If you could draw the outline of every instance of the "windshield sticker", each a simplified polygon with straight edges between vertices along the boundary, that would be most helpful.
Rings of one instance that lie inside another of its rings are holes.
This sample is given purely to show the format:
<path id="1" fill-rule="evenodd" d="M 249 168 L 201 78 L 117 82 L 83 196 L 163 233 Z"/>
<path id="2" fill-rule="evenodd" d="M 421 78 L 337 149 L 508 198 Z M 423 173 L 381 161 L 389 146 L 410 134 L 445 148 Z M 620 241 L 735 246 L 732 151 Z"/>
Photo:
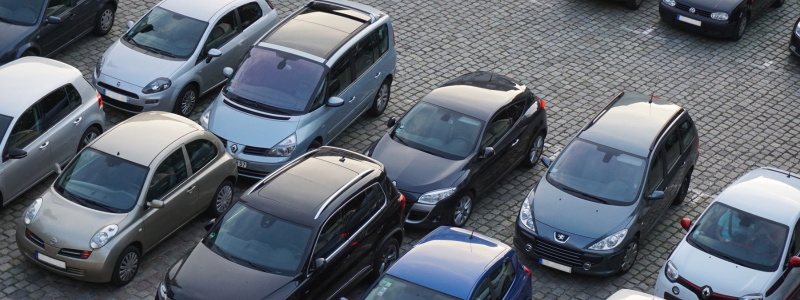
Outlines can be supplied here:
<path id="1" fill-rule="evenodd" d="M 396 128 L 395 133 L 398 133 L 403 130 L 405 126 L 402 124 L 401 124 Z"/>

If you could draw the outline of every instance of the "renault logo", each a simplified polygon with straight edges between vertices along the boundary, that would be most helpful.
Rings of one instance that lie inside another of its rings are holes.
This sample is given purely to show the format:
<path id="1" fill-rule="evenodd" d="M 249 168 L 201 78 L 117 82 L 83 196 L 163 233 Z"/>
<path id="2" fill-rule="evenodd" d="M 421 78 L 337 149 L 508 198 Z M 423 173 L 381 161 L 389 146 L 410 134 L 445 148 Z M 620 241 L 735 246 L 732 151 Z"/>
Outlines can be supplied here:
<path id="1" fill-rule="evenodd" d="M 554 238 L 557 242 L 562 243 L 564 243 L 569 239 L 569 235 L 557 232 L 554 232 Z"/>
<path id="2" fill-rule="evenodd" d="M 694 14 L 696 11 L 697 10 L 693 7 L 690 7 L 689 10 L 689 12 Z"/>
<path id="3" fill-rule="evenodd" d="M 51 237 L 50 241 L 48 242 L 52 245 L 55 245 L 57 242 L 58 241 L 56 237 Z"/>
<path id="4" fill-rule="evenodd" d="M 233 144 L 230 149 L 231 149 L 232 152 L 235 153 L 238 151 L 238 145 L 234 144 Z"/>
<path id="5" fill-rule="evenodd" d="M 707 299 L 712 295 L 712 291 L 710 287 L 706 286 L 701 290 L 701 294 L 703 299 Z"/>

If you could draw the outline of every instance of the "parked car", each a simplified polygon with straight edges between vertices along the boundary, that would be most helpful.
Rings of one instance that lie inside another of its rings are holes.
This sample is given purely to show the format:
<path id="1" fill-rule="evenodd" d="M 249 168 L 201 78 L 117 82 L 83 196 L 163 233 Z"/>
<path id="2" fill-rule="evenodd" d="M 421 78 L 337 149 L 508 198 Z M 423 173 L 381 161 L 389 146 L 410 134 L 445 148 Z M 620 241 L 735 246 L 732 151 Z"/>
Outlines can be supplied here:
<path id="1" fill-rule="evenodd" d="M 403 235 L 403 209 L 406 201 L 387 178 L 384 168 L 380 163 L 359 154 L 338 148 L 323 147 L 299 157 L 248 189 L 224 215 L 207 225 L 208 233 L 189 255 L 175 263 L 166 273 L 157 293 L 157 299 L 334 299 L 366 275 L 382 272 L 397 259 Z"/>
<path id="2" fill-rule="evenodd" d="M 413 299 L 442 300 L 470 299 L 479 300 L 532 300 L 531 272 L 518 259 L 514 249 L 497 240 L 472 231 L 453 227 L 442 226 L 427 235 L 405 254 L 378 279 L 372 285 L 361 300 L 409 300 Z"/>
<path id="3" fill-rule="evenodd" d="M 109 33 L 113 27 L 118 0 L 79 1 L 68 0 L 0 0 L 0 58 L 0 65 L 21 57 L 30 56 L 50 57 L 59 51 L 90 32 L 97 36 L 103 36 Z"/>
<path id="4" fill-rule="evenodd" d="M 791 52 L 795 57 L 800 58 L 800 19 L 799 19 L 794 23 L 789 46 Z"/>
<path id="5" fill-rule="evenodd" d="M 693 225 L 689 218 L 681 219 L 681 224 L 688 232 L 673 251 L 659 273 L 654 293 L 667 299 L 793 299 L 800 285 L 800 215 L 800 177 L 790 172 L 772 168 L 760 168 L 749 172 L 737 180 L 716 197 Z"/>
<path id="6" fill-rule="evenodd" d="M 0 85 L 3 92 L 3 99 L 0 108 L 0 148 L 3 152 L 0 167 L 0 207 L 7 204 L 54 172 L 56 164 L 64 164 L 86 145 L 92 142 L 104 129 L 105 115 L 102 109 L 103 104 L 97 93 L 76 68 L 50 59 L 34 57 L 25 57 L 0 67 Z"/>
<path id="7" fill-rule="evenodd" d="M 106 104 L 125 111 L 136 113 L 147 111 L 169 111 L 185 116 L 191 114 L 200 96 L 223 84 L 227 80 L 222 73 L 223 68 L 236 66 L 252 44 L 277 23 L 277 13 L 269 0 L 165 0 L 155 6 L 136 23 L 128 21 L 129 30 L 108 49 L 97 62 L 93 75 L 93 82 L 104 97 Z"/>
<path id="8" fill-rule="evenodd" d="M 699 33 L 722 38 L 728 38 L 738 41 L 743 37 L 749 24 L 753 18 L 763 13 L 770 7 L 776 8 L 782 6 L 785 0 L 743 0 L 723 1 L 701 0 L 660 0 L 659 11 L 661 20 L 674 26 Z"/>
<path id="9" fill-rule="evenodd" d="M 200 117 L 201 124 L 227 142 L 227 147 L 238 163 L 241 177 L 262 178 L 298 156 L 329 143 L 365 112 L 373 116 L 381 115 L 388 103 L 395 69 L 396 58 L 391 21 L 388 15 L 371 7 L 349 1 L 329 0 L 325 1 L 312 1 L 285 19 L 265 36 L 251 49 L 237 71 L 227 70 L 232 79 L 217 98 Z"/>
<path id="10" fill-rule="evenodd" d="M 406 219 L 406 224 L 427 227 L 445 225 L 464 226 L 471 215 L 476 199 L 490 191 L 490 187 L 499 181 L 519 164 L 531 168 L 540 159 L 547 130 L 545 103 L 524 85 L 512 79 L 489 72 L 474 72 L 451 80 L 427 94 L 398 121 L 391 117 L 388 123 L 390 130 L 379 141 L 369 147 L 364 153 L 385 164 L 390 177 L 412 205 Z"/>
<path id="11" fill-rule="evenodd" d="M 22 255 L 34 264 L 57 274 L 83 281 L 106 282 L 119 286 L 129 283 L 137 273 L 142 254 L 149 251 L 200 213 L 207 211 L 213 216 L 219 216 L 233 201 L 233 185 L 236 179 L 236 166 L 232 158 L 224 152 L 220 141 L 191 120 L 170 113 L 150 112 L 129 119 L 112 128 L 89 144 L 70 162 L 51 186 L 25 210 L 16 227 L 16 242 Z"/>
<path id="12" fill-rule="evenodd" d="M 686 196 L 695 164 L 699 155 L 699 139 L 695 125 L 688 112 L 677 105 L 659 98 L 632 92 L 622 92 L 606 105 L 567 145 L 551 165 L 549 158 L 542 159 L 548 170 L 524 200 L 516 224 L 515 245 L 543 265 L 567 272 L 601 275 L 627 272 L 637 260 L 641 242 L 671 204 L 680 204 Z"/>
<path id="13" fill-rule="evenodd" d="M 621 289 L 610 296 L 607 300 L 664 300 L 664 299 L 652 295 L 637 291 L 626 289 Z"/>

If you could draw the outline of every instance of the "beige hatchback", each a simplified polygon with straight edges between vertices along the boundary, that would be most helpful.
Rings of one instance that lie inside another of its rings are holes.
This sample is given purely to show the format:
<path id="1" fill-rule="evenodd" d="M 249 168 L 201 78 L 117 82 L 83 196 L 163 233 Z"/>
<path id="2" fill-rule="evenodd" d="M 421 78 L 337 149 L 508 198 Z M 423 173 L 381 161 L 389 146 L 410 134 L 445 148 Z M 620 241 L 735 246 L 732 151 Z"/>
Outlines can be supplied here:
<path id="1" fill-rule="evenodd" d="M 59 274 L 84 281 L 107 282 L 120 286 L 129 283 L 138 271 L 141 255 L 151 249 L 192 219 L 205 211 L 216 217 L 229 207 L 233 199 L 233 188 L 237 172 L 235 161 L 227 154 L 218 138 L 192 121 L 174 114 L 161 112 L 148 112 L 133 117 L 109 130 L 84 148 L 66 167 L 48 190 L 31 204 L 18 221 L 16 240 L 21 253 L 34 263 Z"/>

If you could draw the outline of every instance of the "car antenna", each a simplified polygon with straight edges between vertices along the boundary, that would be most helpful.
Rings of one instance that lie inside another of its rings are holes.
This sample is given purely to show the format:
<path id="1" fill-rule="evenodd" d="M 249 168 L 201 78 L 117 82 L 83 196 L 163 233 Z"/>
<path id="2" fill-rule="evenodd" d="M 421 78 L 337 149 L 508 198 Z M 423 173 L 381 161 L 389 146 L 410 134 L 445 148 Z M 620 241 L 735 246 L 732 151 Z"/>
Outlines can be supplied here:
<path id="1" fill-rule="evenodd" d="M 472 230 L 469 238 L 471 241 L 473 239 L 474 231 L 475 230 Z"/>

